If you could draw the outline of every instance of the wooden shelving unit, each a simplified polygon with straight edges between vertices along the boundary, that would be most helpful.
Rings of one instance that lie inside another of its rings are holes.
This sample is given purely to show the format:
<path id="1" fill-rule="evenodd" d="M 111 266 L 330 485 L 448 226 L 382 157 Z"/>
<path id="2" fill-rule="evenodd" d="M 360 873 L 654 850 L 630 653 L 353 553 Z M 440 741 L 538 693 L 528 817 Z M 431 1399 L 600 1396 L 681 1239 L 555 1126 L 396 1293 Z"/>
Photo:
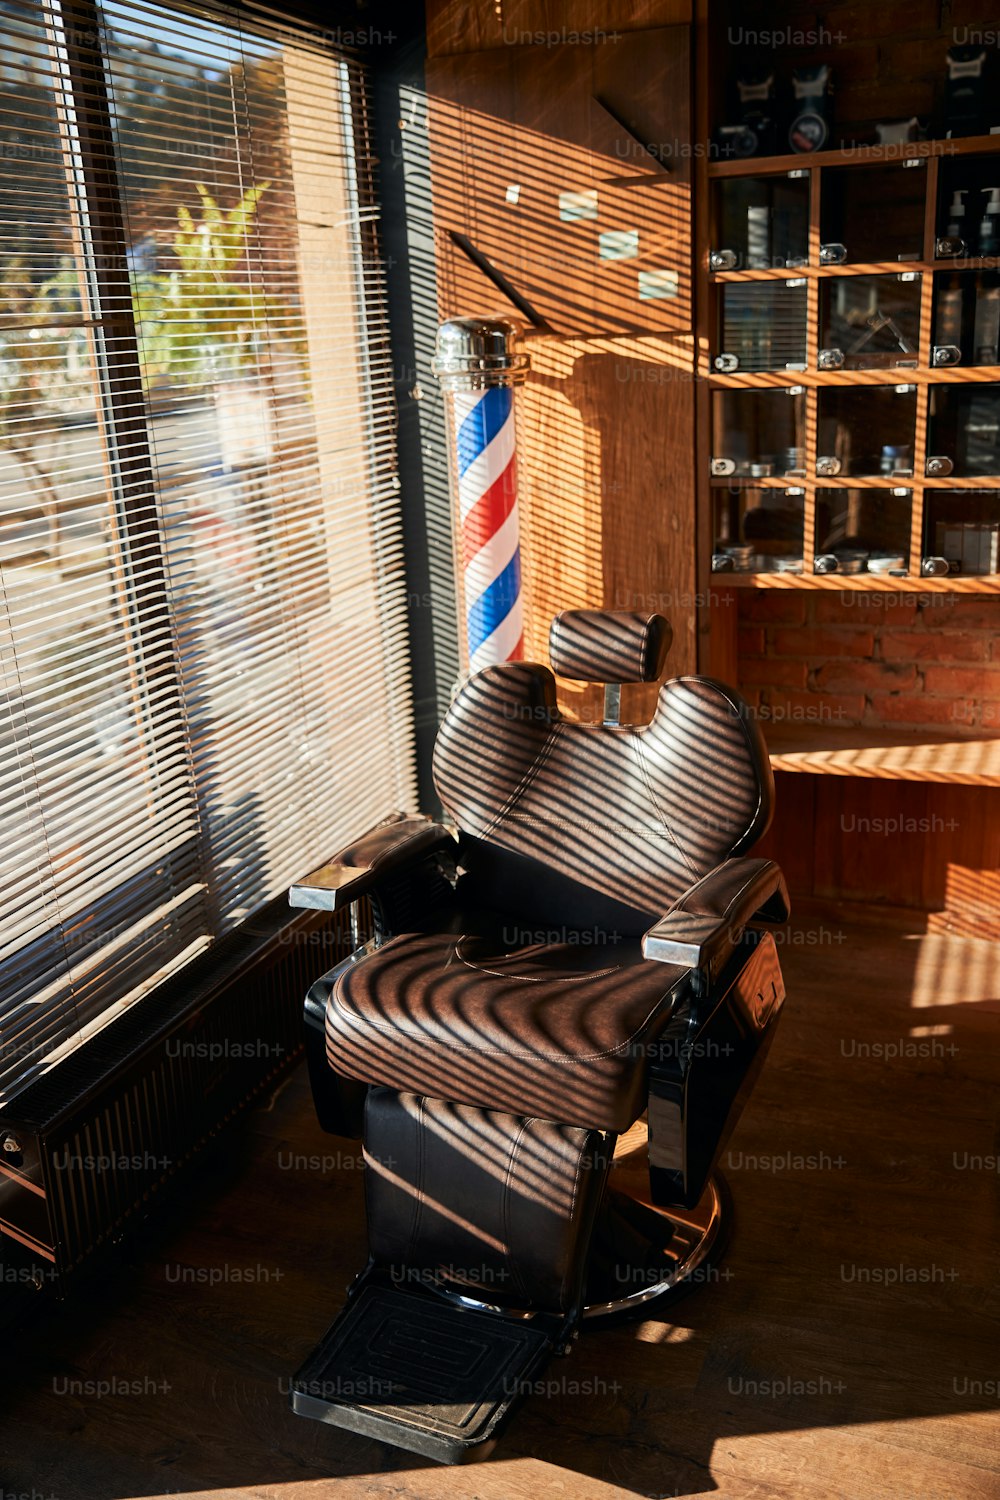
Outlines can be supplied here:
<path id="1" fill-rule="evenodd" d="M 1000 360 L 975 367 L 963 338 L 964 364 L 933 366 L 935 335 L 935 288 L 962 288 L 969 312 L 979 287 L 1000 278 L 1000 254 L 937 257 L 954 187 L 1000 182 L 1000 134 L 888 146 L 840 146 L 817 153 L 694 162 L 696 405 L 700 669 L 737 686 L 754 706 L 779 782 L 778 813 L 766 849 L 785 866 L 795 896 L 906 904 L 935 913 L 948 927 L 1000 935 L 1000 694 L 988 624 L 994 607 L 1000 618 L 1000 573 L 923 576 L 919 565 L 940 519 L 993 520 L 992 499 L 962 498 L 966 491 L 996 491 L 1000 518 L 1000 475 L 925 475 L 929 433 L 961 471 L 965 454 L 953 441 L 978 386 L 1000 387 Z M 776 9 L 760 0 L 696 0 L 695 130 L 700 141 L 712 140 L 715 126 L 738 120 L 731 79 L 743 68 L 773 73 L 786 98 L 792 68 L 828 61 L 834 70 L 834 140 L 874 131 L 878 119 L 943 119 L 950 18 L 878 13 L 838 48 L 794 44 L 733 55 L 732 28 L 780 28 L 806 38 L 816 13 L 799 0 L 786 0 Z M 915 350 L 892 365 L 819 369 L 821 338 L 849 352 L 844 311 L 873 304 L 898 319 Z M 877 548 L 890 529 L 909 559 L 906 575 L 812 571 L 823 542 L 853 533 Z M 781 559 L 801 513 L 803 571 L 712 571 L 711 558 L 722 538 Z M 754 246 L 746 206 L 767 203 L 775 210 L 769 233 Z M 798 386 L 794 411 L 769 413 L 752 398 Z M 899 474 L 880 474 L 881 446 L 910 443 Z M 873 297 L 857 279 L 898 276 L 910 282 Z M 846 262 L 820 264 L 823 241 L 847 243 Z M 734 267 L 709 270 L 709 253 L 729 247 L 738 253 Z M 840 474 L 817 475 L 816 458 L 831 455 L 843 460 Z M 712 457 L 735 459 L 740 474 L 712 476 Z M 740 356 L 737 370 L 717 371 L 713 358 L 724 352 Z M 966 19 L 987 25 L 985 0 L 975 0 Z M 745 438 L 719 447 L 714 422 Z M 877 837 L 881 818 L 898 819 L 896 837 Z M 973 190 L 966 200 L 973 230 L 981 200 Z M 768 546 L 761 541 L 774 510 L 781 516 Z M 833 439 L 846 429 L 855 433 L 849 452 Z M 748 469 L 773 457 L 772 472 L 754 476 Z M 786 204 L 795 221 L 777 225 Z M 931 395 L 946 385 L 952 398 Z"/>
<path id="2" fill-rule="evenodd" d="M 1000 155 L 1000 135 L 952 141 L 918 142 L 902 147 L 828 151 L 809 156 L 795 155 L 705 163 L 702 186 L 710 198 L 736 181 L 789 174 L 808 179 L 808 242 L 806 263 L 752 269 L 708 270 L 708 252 L 718 246 L 714 206 L 708 217 L 709 245 L 701 261 L 701 327 L 699 375 L 708 396 L 702 406 L 704 443 L 699 457 L 700 485 L 711 531 L 716 528 L 716 495 L 721 491 L 785 490 L 801 498 L 803 513 L 803 561 L 801 573 L 737 572 L 712 575 L 738 586 L 896 589 L 940 584 L 921 575 L 921 557 L 935 549 L 926 546 L 925 502 L 936 491 L 1000 491 L 1000 476 L 926 476 L 931 388 L 1000 385 L 1000 365 L 936 367 L 930 363 L 933 339 L 935 278 L 939 273 L 1000 271 L 1000 256 L 941 259 L 934 256 L 941 218 L 939 170 L 942 159 Z M 900 168 L 903 161 L 917 162 L 924 181 L 922 251 L 919 260 L 879 260 L 833 265 L 820 264 L 821 226 L 825 173 Z M 829 370 L 819 368 L 818 356 L 822 343 L 820 286 L 840 278 L 902 275 L 919 280 L 917 352 L 891 365 Z M 825 390 L 880 390 L 912 387 L 914 410 L 911 473 L 821 475 L 816 472 L 819 393 Z M 720 448 L 720 434 L 712 431 L 711 392 L 764 392 L 795 388 L 803 391 L 805 470 L 785 475 L 705 477 L 712 453 Z M 909 537 L 901 539 L 900 552 L 908 554 L 908 577 L 901 579 L 873 573 L 824 575 L 815 573 L 817 492 L 841 490 L 909 492 Z M 725 287 L 775 283 L 805 286 L 805 361 L 773 369 L 720 372 L 714 368 L 720 322 L 717 302 Z M 993 592 L 1000 588 L 1000 573 L 951 576 L 943 582 L 956 592 Z"/>

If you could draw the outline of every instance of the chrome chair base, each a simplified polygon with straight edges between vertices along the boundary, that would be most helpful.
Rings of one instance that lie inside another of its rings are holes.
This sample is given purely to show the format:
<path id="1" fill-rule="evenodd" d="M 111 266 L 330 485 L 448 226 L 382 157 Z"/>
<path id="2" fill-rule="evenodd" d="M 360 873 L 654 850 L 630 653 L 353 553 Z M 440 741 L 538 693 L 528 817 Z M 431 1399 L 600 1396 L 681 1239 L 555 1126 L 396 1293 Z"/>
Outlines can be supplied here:
<path id="1" fill-rule="evenodd" d="M 646 1122 L 642 1119 L 618 1140 L 605 1204 L 591 1243 L 585 1294 L 584 1322 L 597 1324 L 657 1314 L 666 1304 L 677 1301 L 697 1287 L 723 1277 L 717 1266 L 729 1242 L 733 1205 L 722 1173 L 713 1173 L 698 1204 L 692 1209 L 658 1207 L 650 1203 Z M 531 1318 L 531 1312 L 500 1306 L 477 1288 L 439 1281 L 431 1288 L 444 1299 L 463 1307 Z"/>
<path id="2" fill-rule="evenodd" d="M 690 1210 L 678 1208 L 666 1209 L 631 1200 L 633 1211 L 639 1208 L 648 1249 L 638 1255 L 592 1255 L 587 1281 L 584 1317 L 587 1322 L 644 1316 L 658 1311 L 667 1301 L 673 1301 L 720 1275 L 716 1266 L 728 1243 L 731 1211 L 729 1193 L 721 1176 L 713 1173 L 697 1206 Z"/>

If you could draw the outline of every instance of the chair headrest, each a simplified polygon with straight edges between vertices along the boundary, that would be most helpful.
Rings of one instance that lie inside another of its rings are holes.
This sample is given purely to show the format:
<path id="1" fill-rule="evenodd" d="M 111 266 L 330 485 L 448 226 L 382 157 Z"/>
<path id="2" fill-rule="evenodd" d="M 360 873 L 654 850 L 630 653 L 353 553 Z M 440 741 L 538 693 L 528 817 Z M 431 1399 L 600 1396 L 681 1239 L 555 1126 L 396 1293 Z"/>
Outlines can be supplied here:
<path id="1" fill-rule="evenodd" d="M 559 676 L 588 682 L 609 683 L 653 682 L 660 678 L 672 639 L 672 629 L 667 619 L 660 614 L 635 611 L 569 610 L 556 615 L 550 628 L 549 651 L 552 670 Z"/>

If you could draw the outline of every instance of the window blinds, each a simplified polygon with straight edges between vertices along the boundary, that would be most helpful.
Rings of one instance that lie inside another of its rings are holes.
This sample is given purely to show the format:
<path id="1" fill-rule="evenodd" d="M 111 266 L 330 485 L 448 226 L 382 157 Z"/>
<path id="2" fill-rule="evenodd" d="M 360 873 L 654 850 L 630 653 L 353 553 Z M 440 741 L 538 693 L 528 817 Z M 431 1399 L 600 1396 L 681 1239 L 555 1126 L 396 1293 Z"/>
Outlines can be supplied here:
<path id="1" fill-rule="evenodd" d="M 394 464 L 394 411 L 363 72 L 313 34 L 240 9 L 5 0 L 0 6 L 0 882 L 0 1097 L 8 1097 L 82 1039 L 387 811 L 414 803 L 399 486 Z"/>

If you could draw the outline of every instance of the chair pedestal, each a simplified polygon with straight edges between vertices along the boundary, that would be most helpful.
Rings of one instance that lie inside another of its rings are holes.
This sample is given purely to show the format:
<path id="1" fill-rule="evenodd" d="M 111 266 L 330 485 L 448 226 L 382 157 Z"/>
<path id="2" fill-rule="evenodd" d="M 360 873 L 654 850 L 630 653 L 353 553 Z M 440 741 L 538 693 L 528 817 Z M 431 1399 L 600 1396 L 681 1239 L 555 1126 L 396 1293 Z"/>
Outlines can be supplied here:
<path id="1" fill-rule="evenodd" d="M 731 1221 L 729 1190 L 720 1174 L 713 1174 L 696 1209 L 669 1210 L 642 1204 L 615 1192 L 609 1195 L 607 1215 L 598 1219 L 587 1268 L 583 1322 L 594 1325 L 660 1315 L 663 1308 L 701 1286 L 727 1276 L 717 1265 L 728 1244 Z M 441 1282 L 434 1288 L 439 1296 L 457 1306 L 484 1311 L 504 1311 L 483 1297 Z"/>
<path id="2" fill-rule="evenodd" d="M 717 1264 L 727 1248 L 731 1221 L 731 1204 L 726 1184 L 719 1174 L 712 1175 L 698 1204 L 692 1209 L 655 1207 L 614 1191 L 609 1193 L 590 1248 L 583 1318 L 587 1323 L 602 1323 L 660 1314 L 665 1305 L 722 1276 Z"/>

